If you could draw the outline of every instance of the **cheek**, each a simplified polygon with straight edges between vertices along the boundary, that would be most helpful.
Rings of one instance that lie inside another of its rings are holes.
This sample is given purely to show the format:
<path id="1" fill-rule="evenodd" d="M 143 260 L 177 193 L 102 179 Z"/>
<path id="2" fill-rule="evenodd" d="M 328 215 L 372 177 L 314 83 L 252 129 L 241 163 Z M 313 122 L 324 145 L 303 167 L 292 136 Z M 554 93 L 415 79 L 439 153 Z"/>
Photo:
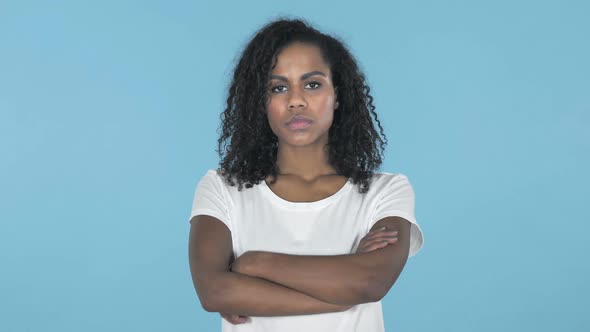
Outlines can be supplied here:
<path id="1" fill-rule="evenodd" d="M 334 96 L 323 96 L 323 97 L 317 100 L 318 104 L 318 109 L 321 109 L 324 116 L 324 117 L 328 118 L 332 118 L 335 104 L 335 100 Z"/>
<path id="2" fill-rule="evenodd" d="M 279 104 L 277 98 L 270 98 L 268 103 L 267 106 L 267 113 L 269 113 L 276 112 L 276 111 L 278 108 Z"/>
<path id="3" fill-rule="evenodd" d="M 333 110 L 335 101 L 335 96 L 331 94 L 319 94 L 315 96 L 313 96 L 312 102 L 314 106 L 313 108 L 319 111 L 325 112 L 325 111 L 329 110 Z"/>
<path id="4" fill-rule="evenodd" d="M 324 101 L 324 106 L 327 108 L 333 108 L 335 101 L 335 96 L 333 95 L 327 95 L 329 96 L 325 96 Z"/>
<path id="5" fill-rule="evenodd" d="M 270 126 L 273 131 L 275 130 L 277 126 L 277 122 L 280 120 L 281 116 L 281 111 L 280 104 L 276 99 L 274 100 L 271 99 L 267 106 L 266 110 L 267 114 L 268 121 Z"/>

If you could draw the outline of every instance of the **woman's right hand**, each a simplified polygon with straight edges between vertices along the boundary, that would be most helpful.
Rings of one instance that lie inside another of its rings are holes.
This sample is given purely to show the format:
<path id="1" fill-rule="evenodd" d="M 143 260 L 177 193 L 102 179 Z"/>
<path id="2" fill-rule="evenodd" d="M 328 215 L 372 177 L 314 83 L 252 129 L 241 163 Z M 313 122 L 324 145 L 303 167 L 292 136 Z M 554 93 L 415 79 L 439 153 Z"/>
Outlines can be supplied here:
<path id="1" fill-rule="evenodd" d="M 362 238 L 357 249 L 356 253 L 364 253 L 373 251 L 384 247 L 390 244 L 393 244 L 397 242 L 397 236 L 398 232 L 395 230 L 389 230 L 385 228 L 381 228 L 370 232 Z"/>
<path id="2" fill-rule="evenodd" d="M 235 314 L 221 313 L 219 314 L 229 322 L 235 325 L 240 324 L 246 323 L 246 322 L 250 321 L 250 320 L 248 316 L 243 316 Z"/>

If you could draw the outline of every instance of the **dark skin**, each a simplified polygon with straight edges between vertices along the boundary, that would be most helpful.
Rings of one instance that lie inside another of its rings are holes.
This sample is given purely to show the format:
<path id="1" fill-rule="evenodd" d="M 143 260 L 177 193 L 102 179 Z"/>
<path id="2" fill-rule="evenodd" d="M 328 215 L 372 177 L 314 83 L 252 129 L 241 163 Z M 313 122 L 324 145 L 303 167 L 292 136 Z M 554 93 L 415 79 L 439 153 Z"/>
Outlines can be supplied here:
<path id="1" fill-rule="evenodd" d="M 381 227 L 382 228 L 375 227 L 364 237 L 361 240 L 357 249 L 356 254 L 371 252 L 385 247 L 394 244 L 398 241 L 398 236 L 397 238 L 398 231 L 389 229 L 385 226 Z M 249 321 L 249 316 L 227 313 L 220 313 L 222 317 L 232 324 L 241 324 Z M 244 273 L 243 269 L 238 266 L 234 266 L 232 270 L 239 273 Z"/>
<path id="2" fill-rule="evenodd" d="M 329 164 L 325 147 L 328 142 L 328 133 L 332 124 L 334 110 L 338 108 L 338 103 L 335 89 L 332 83 L 330 67 L 325 63 L 318 47 L 300 43 L 294 43 L 282 51 L 277 58 L 277 62 L 271 73 L 271 82 L 270 95 L 266 111 L 269 124 L 278 139 L 278 149 L 277 164 L 280 170 L 278 181 L 289 183 L 289 195 L 300 197 L 307 193 L 324 189 L 333 189 L 341 187 L 347 179 L 338 175 L 335 169 Z M 285 124 L 295 115 L 303 116 L 312 121 L 311 125 L 308 129 L 292 130 Z"/>
<path id="3" fill-rule="evenodd" d="M 279 142 L 277 163 L 281 172 L 273 185 L 268 185 L 277 195 L 288 201 L 295 202 L 312 202 L 330 196 L 343 186 L 347 178 L 337 175 L 335 170 L 327 161 L 326 153 L 323 149 L 328 140 L 327 134 L 333 118 L 333 111 L 337 106 L 336 95 L 331 80 L 331 72 L 329 66 L 324 62 L 318 49 L 310 45 L 295 43 L 278 54 L 276 65 L 271 74 L 271 88 L 267 112 L 268 121 Z M 310 129 L 293 131 L 284 125 L 291 117 L 300 114 L 313 121 Z M 248 317 L 221 313 L 222 317 L 233 323 L 246 322 Z M 323 73 L 308 76 L 302 81 L 301 76 L 314 72 Z M 272 180 L 269 176 L 266 180 L 267 184 Z"/>
<path id="4" fill-rule="evenodd" d="M 209 312 L 218 312 L 232 324 L 246 323 L 248 316 L 273 316 L 309 314 L 344 311 L 357 304 L 377 301 L 382 297 L 394 283 L 406 262 L 409 245 L 409 222 L 399 217 L 385 218 L 377 222 L 361 241 L 356 254 L 333 256 L 304 256 L 282 255 L 266 252 L 248 252 L 234 260 L 232 256 L 231 233 L 222 222 L 211 216 L 202 215 L 192 218 L 189 244 L 189 257 L 194 285 L 203 307 Z M 272 73 L 271 89 L 267 110 L 268 122 L 279 141 L 277 162 L 280 170 L 276 184 L 270 185 L 271 177 L 265 179 L 271 190 L 284 199 L 293 202 L 312 202 L 331 196 L 345 184 L 347 178 L 337 174 L 335 169 L 329 164 L 325 147 L 334 112 L 338 107 L 336 90 L 332 84 L 330 67 L 325 63 L 317 47 L 295 42 L 280 53 Z M 311 126 L 303 130 L 290 129 L 286 124 L 296 114 L 312 120 Z M 317 284 L 301 281 L 310 279 L 306 273 L 313 273 Z M 325 280 L 329 281 L 329 287 L 320 283 Z M 282 266 L 278 272 L 272 266 Z M 387 229 L 379 230 L 383 225 Z"/>

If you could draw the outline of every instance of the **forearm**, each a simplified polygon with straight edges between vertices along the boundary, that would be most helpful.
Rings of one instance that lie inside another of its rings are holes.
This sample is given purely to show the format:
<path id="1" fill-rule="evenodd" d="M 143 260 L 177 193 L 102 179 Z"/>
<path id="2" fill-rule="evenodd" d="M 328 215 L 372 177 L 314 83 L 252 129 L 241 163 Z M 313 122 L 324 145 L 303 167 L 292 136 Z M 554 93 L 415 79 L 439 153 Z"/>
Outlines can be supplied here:
<path id="1" fill-rule="evenodd" d="M 251 316 L 286 316 L 338 312 L 347 310 L 352 306 L 343 306 L 325 302 L 303 293 L 266 280 L 233 272 L 221 272 L 210 278 L 215 281 L 210 286 L 212 290 L 206 309 L 211 312 L 220 312 Z"/>
<path id="2" fill-rule="evenodd" d="M 372 275 L 372 267 L 363 256 L 365 254 L 351 254 L 331 256 L 317 256 L 293 255 L 270 252 L 256 252 L 257 258 L 253 259 L 246 269 L 245 274 L 265 279 L 296 290 L 326 302 L 341 305 L 353 305 L 370 302 L 367 292 Z"/>

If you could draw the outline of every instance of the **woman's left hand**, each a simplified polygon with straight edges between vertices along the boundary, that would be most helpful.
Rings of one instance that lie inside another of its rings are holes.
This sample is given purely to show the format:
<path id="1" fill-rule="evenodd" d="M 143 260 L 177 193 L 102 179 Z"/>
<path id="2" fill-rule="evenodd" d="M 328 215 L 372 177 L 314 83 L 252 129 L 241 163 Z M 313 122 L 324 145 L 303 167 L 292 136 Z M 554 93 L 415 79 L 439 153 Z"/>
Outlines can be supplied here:
<path id="1" fill-rule="evenodd" d="M 395 244 L 399 238 L 397 238 L 398 232 L 395 230 L 389 230 L 385 228 L 381 228 L 370 232 L 362 238 L 357 249 L 356 253 L 365 253 L 380 249 L 385 247 L 390 244 Z"/>

